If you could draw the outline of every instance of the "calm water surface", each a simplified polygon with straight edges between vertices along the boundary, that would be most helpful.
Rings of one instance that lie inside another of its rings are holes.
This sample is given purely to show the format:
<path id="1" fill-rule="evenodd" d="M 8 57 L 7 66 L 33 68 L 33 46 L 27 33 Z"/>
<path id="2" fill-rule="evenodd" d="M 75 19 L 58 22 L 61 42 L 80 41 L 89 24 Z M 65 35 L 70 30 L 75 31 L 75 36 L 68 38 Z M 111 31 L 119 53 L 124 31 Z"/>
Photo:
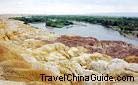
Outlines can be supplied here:
<path id="1" fill-rule="evenodd" d="M 55 28 L 45 27 L 45 23 L 30 23 L 31 26 L 35 27 L 50 30 L 48 31 L 53 32 L 60 35 L 77 35 L 87 37 L 94 37 L 100 40 L 118 40 L 123 41 L 136 45 L 138 45 L 138 39 L 130 39 L 126 37 L 125 37 L 122 35 L 117 31 L 113 30 L 109 28 L 107 28 L 103 26 L 94 24 L 82 23 L 76 23 L 75 25 L 63 27 L 64 28 Z"/>

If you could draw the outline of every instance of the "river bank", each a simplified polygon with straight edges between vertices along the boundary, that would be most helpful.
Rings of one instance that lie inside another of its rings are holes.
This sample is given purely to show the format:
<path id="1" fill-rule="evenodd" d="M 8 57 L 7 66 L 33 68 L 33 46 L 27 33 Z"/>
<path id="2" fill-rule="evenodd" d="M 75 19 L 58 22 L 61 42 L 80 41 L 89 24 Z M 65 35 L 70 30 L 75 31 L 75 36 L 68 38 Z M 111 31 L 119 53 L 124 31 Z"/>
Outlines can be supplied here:
<path id="1" fill-rule="evenodd" d="M 109 27 L 112 28 L 112 29 L 117 31 L 121 33 L 119 34 L 121 34 L 130 39 L 138 39 L 138 31 L 130 31 L 132 32 L 128 31 L 122 31 L 119 29 L 117 28 L 119 27 L 115 27 L 111 26 Z"/>

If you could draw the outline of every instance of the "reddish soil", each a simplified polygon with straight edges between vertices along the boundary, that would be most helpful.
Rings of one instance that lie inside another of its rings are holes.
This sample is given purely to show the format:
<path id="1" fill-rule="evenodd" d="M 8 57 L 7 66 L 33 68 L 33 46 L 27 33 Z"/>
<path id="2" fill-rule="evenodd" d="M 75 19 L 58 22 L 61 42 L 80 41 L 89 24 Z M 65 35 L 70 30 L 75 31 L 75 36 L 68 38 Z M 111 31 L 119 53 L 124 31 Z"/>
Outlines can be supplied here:
<path id="1" fill-rule="evenodd" d="M 127 56 L 138 56 L 138 48 L 134 48 L 131 44 L 128 44 L 122 41 L 103 41 L 105 40 L 100 41 L 95 38 L 91 37 L 87 37 L 73 36 L 62 36 L 60 37 L 53 42 L 60 42 L 70 47 L 83 46 L 89 50 L 89 53 L 92 53 L 97 52 L 109 55 L 115 58 L 123 58 Z"/>

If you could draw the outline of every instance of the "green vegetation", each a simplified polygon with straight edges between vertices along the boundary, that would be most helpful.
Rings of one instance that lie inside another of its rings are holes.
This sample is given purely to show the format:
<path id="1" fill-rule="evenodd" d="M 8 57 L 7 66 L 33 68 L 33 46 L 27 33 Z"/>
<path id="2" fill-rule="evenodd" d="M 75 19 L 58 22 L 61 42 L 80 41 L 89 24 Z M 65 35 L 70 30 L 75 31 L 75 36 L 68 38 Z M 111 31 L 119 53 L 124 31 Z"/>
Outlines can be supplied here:
<path id="1" fill-rule="evenodd" d="M 50 15 L 52 16 L 39 16 L 23 17 L 15 17 L 14 19 L 20 20 L 26 22 L 24 23 L 40 22 L 46 22 L 47 24 L 47 26 L 56 27 L 60 28 L 66 26 L 66 25 L 70 25 L 74 23 L 70 22 L 73 21 L 86 22 L 94 24 L 99 24 L 105 26 L 109 28 L 111 28 L 120 32 L 128 34 L 132 34 L 136 36 L 137 38 L 138 36 L 138 18 L 126 17 L 114 17 L 98 16 L 77 16 L 73 15 L 75 16 L 67 15 L 57 15 L 59 16 L 55 15 L 56 16 L 52 15 L 54 16 Z"/>
<path id="2" fill-rule="evenodd" d="M 24 21 L 25 23 L 26 24 L 34 22 L 46 22 L 46 25 L 52 27 L 61 28 L 65 26 L 71 25 L 74 23 L 68 20 L 60 19 L 55 19 L 57 18 L 53 19 L 49 18 L 50 17 L 42 16 L 33 16 L 31 17 L 16 17 L 13 19 Z"/>
<path id="3" fill-rule="evenodd" d="M 120 17 L 111 17 L 97 16 L 48 16 L 48 18 L 53 19 L 59 19 L 68 20 L 77 21 L 81 21 L 90 23 L 95 24 L 99 24 L 107 27 L 116 28 L 116 30 L 127 31 L 138 31 L 138 18 L 134 18 Z"/>
<path id="4" fill-rule="evenodd" d="M 62 20 L 58 19 L 60 20 L 55 19 L 53 20 L 48 20 L 46 21 L 46 25 L 49 26 L 54 27 L 61 28 L 68 25 L 72 25 L 73 23 L 69 21 L 66 20 Z"/>

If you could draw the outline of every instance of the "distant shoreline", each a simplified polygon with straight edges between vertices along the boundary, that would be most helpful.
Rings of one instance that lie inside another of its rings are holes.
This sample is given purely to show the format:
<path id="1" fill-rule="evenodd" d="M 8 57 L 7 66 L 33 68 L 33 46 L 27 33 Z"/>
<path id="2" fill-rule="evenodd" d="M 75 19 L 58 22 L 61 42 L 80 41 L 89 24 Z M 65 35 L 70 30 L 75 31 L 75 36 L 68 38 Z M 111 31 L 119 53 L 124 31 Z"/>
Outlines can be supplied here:
<path id="1" fill-rule="evenodd" d="M 58 15 L 72 15 L 85 16 L 101 16 L 114 17 L 133 17 L 131 18 L 135 17 L 133 18 L 138 18 L 138 12 L 121 12 L 123 13 L 119 12 L 114 13 L 116 12 L 112 13 L 98 13 L 84 14 L 0 14 L 0 16 L 9 16 L 11 19 L 11 17 L 24 16 L 45 16 Z"/>

